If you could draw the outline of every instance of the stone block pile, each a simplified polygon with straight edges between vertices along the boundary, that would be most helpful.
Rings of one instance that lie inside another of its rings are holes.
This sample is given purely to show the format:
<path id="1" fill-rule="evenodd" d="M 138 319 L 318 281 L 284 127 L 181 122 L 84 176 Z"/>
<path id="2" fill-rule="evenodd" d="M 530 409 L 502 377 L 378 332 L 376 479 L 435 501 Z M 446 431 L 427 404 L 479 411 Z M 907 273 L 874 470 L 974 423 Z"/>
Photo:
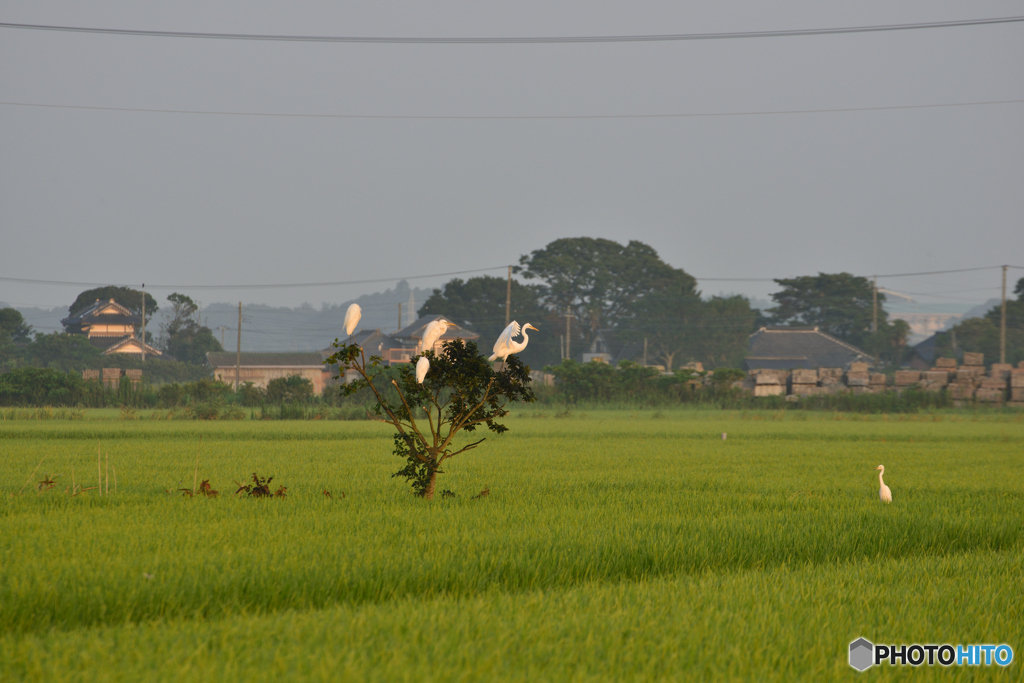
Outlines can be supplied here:
<path id="1" fill-rule="evenodd" d="M 900 392 L 910 389 L 939 393 L 948 392 L 957 406 L 972 402 L 996 405 L 1008 405 L 1024 408 L 1024 360 L 1015 368 L 1009 364 L 993 363 L 986 373 L 983 354 L 966 352 L 960 366 L 954 358 L 937 358 L 933 368 L 924 371 L 914 370 L 899 370 L 894 373 L 892 385 L 888 385 L 885 373 L 870 372 L 869 363 L 852 363 L 848 371 L 841 368 L 797 369 L 791 370 L 760 369 L 751 371 L 749 378 L 743 385 L 756 396 L 770 396 L 789 395 L 793 401 L 801 397 L 846 392 L 857 394 L 878 393 L 889 390 Z"/>

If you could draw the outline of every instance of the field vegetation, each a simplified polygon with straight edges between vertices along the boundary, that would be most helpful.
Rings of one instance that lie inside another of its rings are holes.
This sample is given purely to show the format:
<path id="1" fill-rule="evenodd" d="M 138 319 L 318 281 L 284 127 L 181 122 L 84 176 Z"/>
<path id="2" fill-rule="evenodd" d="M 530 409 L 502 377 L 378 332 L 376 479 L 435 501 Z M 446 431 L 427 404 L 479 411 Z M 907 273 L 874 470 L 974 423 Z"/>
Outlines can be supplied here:
<path id="1" fill-rule="evenodd" d="M 391 475 L 399 465 L 388 426 L 370 421 L 175 421 L 125 418 L 115 409 L 50 420 L 20 414 L 0 422 L 0 680 L 148 680 L 298 677 L 361 680 L 634 680 L 667 679 L 854 680 L 845 649 L 859 635 L 875 642 L 1009 643 L 1017 653 L 1011 671 L 988 668 L 914 671 L 920 679 L 1010 679 L 1018 673 L 1024 651 L 1024 610 L 1019 596 L 1024 554 L 1024 415 L 1006 413 L 855 414 L 800 411 L 587 411 L 529 407 L 507 417 L 508 433 L 488 435 L 487 446 L 451 461 L 442 485 L 456 495 L 424 501 Z M 233 495 L 256 474 L 285 496 Z M 875 466 L 882 463 L 895 501 L 880 504 Z M 886 681 L 903 672 L 885 667 L 870 674 Z M 220 495 L 200 495 L 203 479 Z"/>

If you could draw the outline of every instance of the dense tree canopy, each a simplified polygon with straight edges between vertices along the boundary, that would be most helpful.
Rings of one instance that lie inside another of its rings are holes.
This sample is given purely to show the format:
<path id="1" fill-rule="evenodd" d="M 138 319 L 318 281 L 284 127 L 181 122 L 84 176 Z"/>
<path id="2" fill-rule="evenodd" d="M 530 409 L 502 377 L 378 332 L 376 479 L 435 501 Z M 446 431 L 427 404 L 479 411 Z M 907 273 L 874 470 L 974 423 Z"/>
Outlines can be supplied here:
<path id="1" fill-rule="evenodd" d="M 870 332 L 873 313 L 873 285 L 869 279 L 846 273 L 831 274 L 819 273 L 818 275 L 774 280 L 783 289 L 770 295 L 777 305 L 768 310 L 775 324 L 782 325 L 817 326 L 821 331 L 858 346 Z M 886 295 L 878 293 L 879 327 L 883 325 L 888 318 L 882 307 Z"/>
<path id="2" fill-rule="evenodd" d="M 542 301 L 555 314 L 565 314 L 568 310 L 581 327 L 587 344 L 593 340 L 599 330 L 613 328 L 621 321 L 635 316 L 635 306 L 641 297 L 670 289 L 696 296 L 696 282 L 692 277 L 662 261 L 653 248 L 639 241 L 631 241 L 625 246 L 611 240 L 581 237 L 559 239 L 520 258 L 520 272 L 528 279 L 539 279 L 544 285 Z"/>
<path id="3" fill-rule="evenodd" d="M 873 283 L 867 278 L 845 273 L 830 274 L 820 273 L 815 276 L 805 276 L 789 279 L 775 279 L 782 289 L 771 295 L 778 305 L 768 310 L 773 325 L 816 326 L 822 331 L 885 359 L 898 363 L 902 357 L 910 326 L 903 320 L 890 321 L 884 306 L 886 298 L 882 292 L 877 294 L 878 307 L 877 330 L 872 333 L 873 307 Z"/>
<path id="4" fill-rule="evenodd" d="M 998 362 L 1000 355 L 1000 329 L 1002 313 L 1002 305 L 997 305 L 988 311 L 984 317 L 968 319 L 955 326 L 949 331 L 939 334 L 937 340 L 937 350 L 941 356 L 957 356 L 964 351 L 980 352 L 985 354 L 986 363 Z M 1016 300 L 1008 299 L 1006 309 L 1006 361 L 1014 364 L 1024 361 L 1024 277 L 1016 283 L 1014 292 L 1017 296 Z"/>
<path id="5" fill-rule="evenodd" d="M 28 325 L 20 311 L 13 308 L 2 308 L 0 311 L 0 338 L 6 337 L 10 341 L 17 344 L 27 343 L 31 339 L 32 327 Z"/>
<path id="6" fill-rule="evenodd" d="M 106 300 L 113 299 L 136 315 L 141 316 L 142 312 L 143 292 L 128 287 L 110 286 L 87 290 L 78 295 L 75 301 L 69 308 L 69 315 L 73 316 L 92 305 L 98 300 Z M 157 302 L 149 293 L 145 293 L 145 310 L 147 323 L 158 309 Z"/>
<path id="7" fill-rule="evenodd" d="M 206 353 L 212 351 L 223 351 L 223 347 L 208 327 L 202 325 L 199 316 L 199 305 L 186 295 L 173 293 L 166 298 L 172 303 L 172 311 L 170 319 L 161 325 L 161 347 L 177 360 L 200 364 L 204 362 Z"/>

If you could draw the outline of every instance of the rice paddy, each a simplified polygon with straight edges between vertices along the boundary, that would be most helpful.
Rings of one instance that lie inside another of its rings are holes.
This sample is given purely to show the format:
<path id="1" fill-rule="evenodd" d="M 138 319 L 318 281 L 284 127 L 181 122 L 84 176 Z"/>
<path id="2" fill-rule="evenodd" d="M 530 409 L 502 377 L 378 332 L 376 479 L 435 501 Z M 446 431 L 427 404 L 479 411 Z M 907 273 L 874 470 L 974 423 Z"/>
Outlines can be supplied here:
<path id="1" fill-rule="evenodd" d="M 593 411 L 562 418 L 526 409 L 507 420 L 511 431 L 452 461 L 437 486 L 456 495 L 424 502 L 390 474 L 400 467 L 385 427 L 371 422 L 175 422 L 119 419 L 107 411 L 69 420 L 14 419 L 0 423 L 0 680 L 172 680 L 183 676 L 379 680 L 846 680 L 858 675 L 846 662 L 847 645 L 857 637 L 893 643 L 1008 643 L 1017 654 L 1008 671 L 998 667 L 919 667 L 920 678 L 1013 680 L 1019 676 L 1024 617 L 1019 595 L 1024 561 L 1024 418 L 1007 413 L 886 415 L 694 411 Z M 258 499 L 232 495 L 255 471 L 287 495 Z M 884 464 L 894 500 L 888 507 L 878 501 L 877 464 Z M 220 496 L 187 495 L 205 479 Z M 884 666 L 869 673 L 886 680 L 905 672 Z M 36 491 L 45 474 L 54 487 Z"/>

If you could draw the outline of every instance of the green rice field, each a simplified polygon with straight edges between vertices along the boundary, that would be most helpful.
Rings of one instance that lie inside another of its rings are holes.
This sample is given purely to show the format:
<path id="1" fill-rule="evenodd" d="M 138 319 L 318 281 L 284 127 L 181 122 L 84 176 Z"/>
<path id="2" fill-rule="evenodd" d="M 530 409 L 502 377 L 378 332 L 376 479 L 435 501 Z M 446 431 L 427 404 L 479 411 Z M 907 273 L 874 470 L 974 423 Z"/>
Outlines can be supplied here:
<path id="1" fill-rule="evenodd" d="M 404 480 L 389 477 L 400 466 L 386 426 L 367 421 L 269 421 L 203 422 L 121 419 L 119 411 L 85 411 L 71 419 L 0 420 L 0 680 L 82 681 L 201 680 L 505 681 L 792 680 L 1021 680 L 1024 651 L 1024 415 L 998 412 L 873 415 L 752 411 L 591 411 L 563 416 L 526 408 L 507 419 L 510 431 L 451 461 L 437 485 L 457 495 L 428 501 L 412 496 Z M 847 664 L 848 643 L 862 636 L 875 643 L 1007 643 L 1015 652 L 1009 667 L 875 667 L 860 675 Z M 286 488 L 286 497 L 257 499 L 232 495 L 255 472 Z M 894 503 L 879 502 L 876 466 L 884 464 Z M 221 494 L 215 498 L 181 495 L 206 478 Z M 45 474 L 55 482 L 50 490 L 36 491 Z M 99 451 L 104 495 L 97 488 Z"/>

